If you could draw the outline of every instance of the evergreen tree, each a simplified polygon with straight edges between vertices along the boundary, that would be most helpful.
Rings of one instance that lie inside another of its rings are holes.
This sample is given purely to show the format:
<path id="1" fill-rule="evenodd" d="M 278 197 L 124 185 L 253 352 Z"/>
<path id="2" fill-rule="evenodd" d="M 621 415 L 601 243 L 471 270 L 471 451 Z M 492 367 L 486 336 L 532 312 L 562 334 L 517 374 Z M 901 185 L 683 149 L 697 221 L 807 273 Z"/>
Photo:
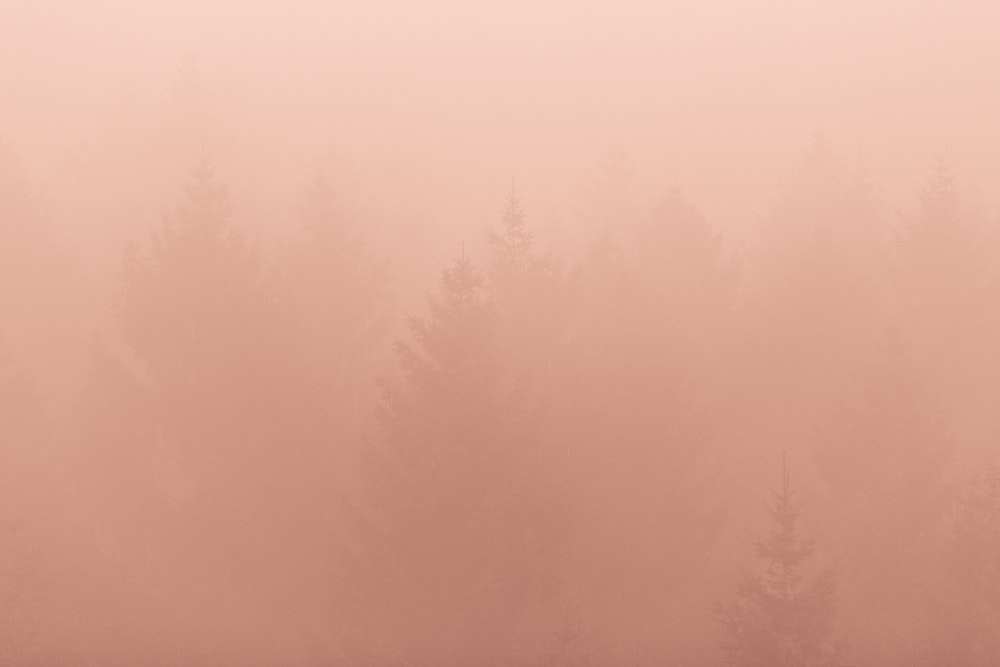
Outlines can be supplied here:
<path id="1" fill-rule="evenodd" d="M 781 488 L 773 492 L 768 510 L 773 526 L 768 534 L 755 540 L 756 553 L 764 564 L 763 572 L 745 572 L 739 580 L 733 603 L 716 605 L 716 613 L 722 635 L 723 664 L 729 667 L 832 667 L 843 664 L 843 644 L 833 636 L 836 606 L 834 571 L 825 568 L 808 582 L 805 572 L 807 565 L 816 552 L 816 542 L 799 534 L 798 524 L 801 512 L 794 500 L 787 469 L 783 467 Z"/>
<path id="2" fill-rule="evenodd" d="M 498 336 L 500 344 L 509 354 L 516 373 L 532 378 L 540 390 L 551 389 L 551 377 L 554 349 L 564 331 L 568 314 L 568 293 L 560 261 L 551 254 L 538 252 L 534 232 L 529 225 L 520 200 L 512 189 L 505 200 L 499 229 L 489 229 L 488 242 L 492 257 L 492 265 L 489 274 L 490 293 L 498 311 Z"/>
<path id="3" fill-rule="evenodd" d="M 18 366 L 47 391 L 37 397 L 52 416 L 62 413 L 77 389 L 76 373 L 82 370 L 83 350 L 79 340 L 85 308 L 79 293 L 79 276 L 75 275 L 73 263 L 57 237 L 55 223 L 44 191 L 32 183 L 13 146 L 0 136 L 0 338 L 5 351 L 17 357 Z"/>
<path id="4" fill-rule="evenodd" d="M 390 313 L 386 269 L 373 260 L 365 247 L 358 221 L 340 200 L 325 173 L 321 169 L 307 188 L 300 210 L 300 221 L 290 248 L 282 281 L 295 343 L 291 351 L 302 374 L 303 398 L 312 414 L 311 427 L 303 430 L 342 448 L 358 439 L 364 420 L 372 407 L 366 399 L 377 353 L 385 343 Z"/>
<path id="5" fill-rule="evenodd" d="M 216 179 L 213 166 L 203 157 L 182 202 L 142 248 L 132 245 L 126 256 L 121 289 L 115 302 L 119 331 L 129 353 L 116 360 L 106 353 L 96 355 L 81 433 L 98 474 L 108 477 L 99 510 L 109 512 L 94 524 L 111 527 L 113 549 L 104 549 L 112 563 L 124 563 L 120 596 L 144 608 L 143 596 L 159 595 L 171 602 L 154 606 L 171 614 L 184 607 L 198 612 L 165 620 L 176 634 L 158 632 L 152 618 L 128 616 L 135 633 L 161 645 L 142 649 L 160 651 L 171 642 L 183 641 L 186 656 L 234 650 L 220 641 L 249 616 L 267 619 L 276 633 L 300 631 L 317 587 L 309 578 L 329 556 L 319 548 L 324 539 L 315 523 L 315 491 L 323 470 L 302 431 L 301 386 L 296 375 L 291 339 L 274 288 L 250 243 L 235 224 L 227 188 Z M 272 639 L 258 637 L 240 650 L 265 651 Z"/>
<path id="6" fill-rule="evenodd" d="M 650 321 L 646 326 L 654 329 L 662 347 L 671 351 L 686 375 L 699 378 L 699 389 L 706 393 L 715 392 L 711 399 L 718 401 L 724 379 L 732 374 L 732 338 L 736 300 L 741 271 L 739 257 L 725 253 L 722 236 L 677 189 L 671 189 L 636 227 L 633 241 L 636 269 L 636 299 L 641 301 Z"/>
<path id="7" fill-rule="evenodd" d="M 710 379 L 697 375 L 698 364 L 689 363 L 696 348 L 676 332 L 689 324 L 673 312 L 702 297 L 702 284 L 669 282 L 678 276 L 653 270 L 654 261 L 637 261 L 638 251 L 607 236 L 591 245 L 587 257 L 570 277 L 571 307 L 565 333 L 555 354 L 549 438 L 559 449 L 559 483 L 577 516 L 574 557 L 567 569 L 568 587 L 587 624 L 600 627 L 613 659 L 625 661 L 668 659 L 683 660 L 698 649 L 699 638 L 689 635 L 668 646 L 656 622 L 675 615 L 679 622 L 698 593 L 699 560 L 717 533 L 723 500 L 715 482 L 720 440 Z M 661 262 L 683 257 L 690 248 L 671 247 L 668 241 L 657 248 Z M 697 274 L 716 285 L 713 267 L 699 265 Z"/>
<path id="8" fill-rule="evenodd" d="M 578 230 L 577 248 L 587 254 L 591 245 L 602 244 L 608 239 L 620 245 L 625 241 L 631 228 L 641 218 L 641 208 L 636 187 L 635 168 L 626 152 L 618 148 L 612 148 L 602 153 L 593 167 L 587 172 L 581 185 L 576 215 Z"/>
<path id="9" fill-rule="evenodd" d="M 958 664 L 979 667 L 1000 664 L 1000 468 L 994 466 L 970 479 L 961 494 L 946 542 L 944 557 L 938 567 L 937 578 L 941 587 L 928 596 L 932 622 L 926 635 L 925 648 L 920 664 Z"/>
<path id="10" fill-rule="evenodd" d="M 531 264 L 537 261 L 534 252 L 535 235 L 527 223 L 522 204 L 512 188 L 505 200 L 501 220 L 501 226 L 499 231 L 490 230 L 488 241 L 494 257 L 494 271 L 500 275 L 513 276 L 527 272 Z"/>
<path id="11" fill-rule="evenodd" d="M 142 254 L 132 245 L 126 259 L 123 284 L 117 303 L 122 338 L 134 352 L 155 395 L 165 437 L 176 445 L 189 470 L 198 477 L 225 466 L 231 478 L 236 479 L 234 467 L 261 455 L 260 442 L 276 435 L 266 419 L 280 405 L 274 384 L 280 380 L 275 365 L 286 362 L 286 356 L 274 353 L 281 348 L 274 298 L 266 283 L 254 248 L 233 223 L 227 187 L 217 182 L 212 165 L 202 158 L 183 203 L 151 239 L 148 253 Z M 204 477 L 195 483 L 208 485 L 199 491 L 211 494 L 211 477 Z"/>
<path id="12" fill-rule="evenodd" d="M 920 601 L 927 593 L 935 548 L 942 527 L 949 493 L 946 470 L 953 457 L 953 439 L 946 413 L 929 390 L 898 334 L 885 337 L 848 399 L 841 403 L 827 429 L 816 438 L 815 451 L 818 474 L 828 493 L 823 510 L 832 528 L 831 539 L 842 554 L 842 577 L 852 594 L 845 600 L 844 614 L 851 627 L 852 642 L 858 654 L 885 665 L 899 656 L 899 646 L 915 646 L 918 639 Z"/>
<path id="13" fill-rule="evenodd" d="M 544 588 L 546 564 L 554 527 L 542 483 L 537 438 L 520 396 L 512 390 L 496 338 L 497 311 L 487 298 L 483 277 L 464 256 L 443 272 L 438 294 L 429 298 L 430 316 L 409 318 L 410 340 L 396 342 L 396 354 L 402 375 L 400 385 L 385 385 L 379 411 L 379 436 L 374 439 L 366 475 L 371 528 L 366 557 L 371 565 L 369 598 L 377 605 L 376 618 L 394 649 L 416 664 L 513 664 L 529 644 L 532 628 L 520 625 Z"/>
<path id="14" fill-rule="evenodd" d="M 972 447 L 988 453 L 997 438 L 992 397 L 998 389 L 996 378 L 1000 362 L 994 343 L 1000 331 L 1000 284 L 998 280 L 997 239 L 983 208 L 962 192 L 948 164 L 941 158 L 933 163 L 931 171 L 919 193 L 919 206 L 915 214 L 903 217 L 897 229 L 893 269 L 894 283 L 903 331 L 913 351 L 915 361 L 927 376 L 927 380 L 941 395 L 942 402 L 952 415 L 957 436 Z"/>
<path id="15" fill-rule="evenodd" d="M 36 388 L 15 363 L 0 351 L 0 458 L 4 462 L 0 472 L 0 638 L 0 661 L 4 664 L 34 664 L 44 653 L 46 637 L 37 629 L 55 601 L 51 579 L 52 553 L 58 550 L 53 543 L 51 490 L 56 480 L 44 469 L 50 441 Z"/>
<path id="16" fill-rule="evenodd" d="M 808 441 L 823 416 L 823 407 L 851 391 L 852 372 L 885 326 L 887 291 L 883 285 L 884 261 L 888 231 L 877 190 L 861 169 L 851 167 L 838 157 L 827 142 L 818 138 L 805 154 L 789 182 L 763 218 L 758 248 L 749 260 L 747 298 L 743 312 L 741 357 L 745 365 L 744 409 L 763 438 L 793 452 Z M 768 377 L 765 388 L 758 380 Z M 754 465 L 749 458 L 740 465 Z"/>

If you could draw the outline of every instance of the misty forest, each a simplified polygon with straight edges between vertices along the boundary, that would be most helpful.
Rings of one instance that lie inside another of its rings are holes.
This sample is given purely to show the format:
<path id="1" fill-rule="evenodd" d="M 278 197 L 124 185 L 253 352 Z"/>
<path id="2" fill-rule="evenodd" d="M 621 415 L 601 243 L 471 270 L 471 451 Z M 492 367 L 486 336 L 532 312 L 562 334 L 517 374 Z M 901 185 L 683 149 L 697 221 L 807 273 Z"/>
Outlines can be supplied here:
<path id="1" fill-rule="evenodd" d="M 732 225 L 725 178 L 690 195 L 682 172 L 642 174 L 629 146 L 595 139 L 578 164 L 562 163 L 570 187 L 546 192 L 505 158 L 485 183 L 468 178 L 420 191 L 434 160 L 365 172 L 324 133 L 304 142 L 301 160 L 281 152 L 282 131 L 241 121 L 224 73 L 182 57 L 160 78 L 150 77 L 141 101 L 127 84 L 80 113 L 66 142 L 21 128 L 45 118 L 10 115 L 0 133 L 0 664 L 15 666 L 453 666 L 998 667 L 1000 654 L 1000 217 L 986 185 L 944 145 L 905 155 L 912 177 L 890 194 L 854 144 L 803 129 L 757 200 L 732 179 L 736 202 L 761 202 Z M 392 152 L 376 128 L 369 133 L 379 159 Z M 444 149 L 451 157 L 484 149 L 470 142 Z M 428 142 L 456 143 L 438 126 Z M 686 141 L 712 143 L 708 129 Z"/>

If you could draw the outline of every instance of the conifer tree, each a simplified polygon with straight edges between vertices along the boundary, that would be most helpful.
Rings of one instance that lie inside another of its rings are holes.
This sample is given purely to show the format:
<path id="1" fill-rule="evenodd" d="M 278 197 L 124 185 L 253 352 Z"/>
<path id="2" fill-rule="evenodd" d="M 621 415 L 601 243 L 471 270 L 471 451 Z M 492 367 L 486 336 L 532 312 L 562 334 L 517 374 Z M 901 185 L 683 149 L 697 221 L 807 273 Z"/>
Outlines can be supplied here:
<path id="1" fill-rule="evenodd" d="M 276 291 L 266 275 L 254 247 L 234 221 L 227 187 L 217 179 L 212 163 L 202 157 L 182 201 L 143 245 L 129 248 L 116 304 L 117 324 L 128 353 L 117 358 L 105 348 L 97 350 L 80 433 L 94 459 L 92 469 L 108 477 L 105 491 L 96 523 L 113 528 L 109 561 L 123 564 L 122 596 L 132 601 L 158 594 L 179 604 L 161 607 L 171 613 L 184 606 L 198 607 L 202 616 L 170 619 L 171 626 L 189 635 L 184 647 L 211 655 L 220 640 L 246 613 L 269 617 L 277 633 L 300 620 L 317 587 L 305 573 L 315 573 L 315 562 L 330 557 L 317 548 L 322 542 L 314 526 L 316 477 L 322 469 L 304 443 L 298 402 L 302 394 L 295 375 L 287 318 L 281 317 Z M 157 634 L 151 627 L 139 625 L 134 632 Z M 150 623 L 149 619 L 128 618 L 122 623 Z M 263 637 L 246 651 L 268 644 Z M 298 569 L 286 567 L 293 555 Z M 284 608 L 280 618 L 269 609 Z"/>
<path id="2" fill-rule="evenodd" d="M 755 540 L 756 553 L 763 563 L 763 570 L 743 573 L 736 588 L 734 602 L 716 604 L 716 614 L 722 635 L 721 646 L 724 664 L 728 667 L 835 667 L 843 664 L 843 644 L 835 638 L 834 627 L 836 606 L 834 573 L 832 569 L 824 569 L 810 579 L 806 575 L 807 566 L 816 553 L 816 541 L 801 535 L 798 525 L 801 512 L 795 501 L 787 470 L 783 466 L 781 486 L 772 495 L 768 510 L 772 523 L 769 533 Z"/>
<path id="3" fill-rule="evenodd" d="M 708 385 L 718 382 L 723 374 L 732 374 L 730 347 L 737 293 L 741 271 L 741 263 L 736 255 L 728 255 L 724 249 L 722 236 L 677 189 L 673 188 L 658 202 L 636 227 L 633 241 L 636 267 L 636 298 L 641 300 L 650 320 L 646 326 L 656 331 L 663 347 L 673 351 L 674 358 L 685 366 L 686 373 L 701 380 L 702 390 L 713 390 Z"/>
<path id="4" fill-rule="evenodd" d="M 953 417 L 956 435 L 978 450 L 988 451 L 997 437 L 992 397 L 998 389 L 996 378 L 1000 362 L 994 343 L 1000 331 L 1000 281 L 997 237 L 983 208 L 962 190 L 948 163 L 939 157 L 932 165 L 929 175 L 919 192 L 919 205 L 915 213 L 902 218 L 897 230 L 892 269 L 902 330 L 913 351 L 914 359 Z"/>
<path id="5" fill-rule="evenodd" d="M 430 315 L 409 318 L 409 340 L 396 341 L 396 354 L 402 376 L 398 385 L 385 384 L 379 411 L 379 433 L 373 440 L 367 473 L 368 537 L 369 592 L 388 643 L 416 664 L 457 664 L 463 660 L 481 664 L 512 664 L 531 629 L 517 623 L 541 593 L 552 527 L 538 464 L 538 441 L 520 396 L 513 392 L 496 338 L 497 312 L 486 295 L 484 278 L 464 256 L 443 272 L 438 293 L 428 299 Z"/>
<path id="6" fill-rule="evenodd" d="M 135 245 L 129 248 L 117 307 L 122 337 L 141 362 L 155 394 L 164 433 L 196 477 L 227 467 L 231 477 L 240 463 L 261 454 L 260 441 L 274 435 L 266 418 L 281 402 L 273 392 L 279 379 L 275 365 L 285 362 L 287 356 L 274 353 L 281 348 L 275 305 L 255 251 L 232 220 L 232 210 L 227 187 L 216 179 L 214 167 L 202 157 L 182 203 L 151 238 L 148 251 L 141 254 Z M 203 492 L 210 493 L 210 476 L 199 480 Z"/>
<path id="7" fill-rule="evenodd" d="M 764 216 L 757 251 L 749 258 L 747 298 L 744 313 L 741 356 L 747 360 L 746 412 L 761 420 L 762 436 L 793 452 L 810 439 L 825 406 L 851 391 L 851 371 L 860 361 L 885 325 L 887 297 L 883 277 L 888 228 L 884 220 L 878 192 L 863 171 L 845 164 L 826 141 L 818 138 L 804 155 L 791 179 Z M 767 376 L 767 386 L 762 388 L 756 378 Z"/>
<path id="8" fill-rule="evenodd" d="M 44 408 L 54 418 L 74 396 L 77 387 L 73 381 L 85 355 L 79 340 L 85 308 L 79 293 L 79 280 L 72 261 L 56 234 L 55 221 L 44 191 L 33 183 L 13 145 L 0 136 L 0 344 L 7 353 L 16 355 L 18 367 L 47 389 L 38 399 L 45 403 Z"/>
<path id="9" fill-rule="evenodd" d="M 941 587 L 928 596 L 931 623 L 926 636 L 921 664 L 956 664 L 983 667 L 1000 663 L 1000 468 L 992 466 L 967 482 L 960 496 L 945 544 L 944 557 L 938 567 L 937 578 Z"/>
<path id="10" fill-rule="evenodd" d="M 341 448 L 358 438 L 362 425 L 372 406 L 367 400 L 375 355 L 385 343 L 390 313 L 386 270 L 370 256 L 355 213 L 347 209 L 324 171 L 319 170 L 307 188 L 300 209 L 300 217 L 283 272 L 282 283 L 295 343 L 291 351 L 302 374 L 303 398 L 312 414 L 305 434 L 321 437 L 330 447 Z"/>
<path id="11" fill-rule="evenodd" d="M 920 631 L 916 612 L 927 591 L 936 543 L 944 522 L 949 493 L 946 471 L 952 460 L 954 442 L 947 414 L 915 365 L 899 334 L 886 335 L 863 370 L 850 396 L 839 405 L 828 427 L 819 431 L 815 441 L 816 470 L 828 494 L 821 510 L 831 526 L 829 539 L 842 554 L 841 577 L 853 593 L 843 607 L 856 652 L 878 662 L 886 662 L 902 645 L 916 645 Z"/>
<path id="12" fill-rule="evenodd" d="M 489 243 L 494 256 L 494 269 L 497 273 L 514 275 L 527 271 L 530 264 L 537 259 L 533 256 L 535 238 L 534 233 L 527 224 L 525 213 L 520 200 L 512 188 L 505 200 L 501 220 L 500 231 L 491 230 L 489 234 Z"/>
<path id="13" fill-rule="evenodd" d="M 37 628 L 54 601 L 50 575 L 52 543 L 50 495 L 54 478 L 44 475 L 40 465 L 49 440 L 43 412 L 33 383 L 4 352 L 0 349 L 0 455 L 4 463 L 0 473 L 0 626 L 4 640 L 0 644 L 0 661 L 4 664 L 29 664 L 44 654 L 45 638 Z"/>
<path id="14" fill-rule="evenodd" d="M 534 232 L 528 223 L 521 201 L 512 188 L 505 200 L 499 229 L 489 229 L 488 242 L 492 257 L 492 266 L 488 275 L 490 293 L 498 311 L 498 340 L 509 354 L 516 373 L 532 378 L 536 385 L 550 385 L 554 346 L 564 331 L 568 314 L 568 295 L 561 265 L 557 257 L 537 250 Z M 551 386 L 538 387 L 544 391 Z"/>
<path id="15" fill-rule="evenodd" d="M 692 360 L 701 341 L 685 338 L 683 332 L 700 326 L 687 320 L 685 308 L 703 297 L 714 300 L 710 309 L 720 318 L 712 325 L 702 318 L 700 332 L 721 324 L 727 295 L 716 300 L 702 288 L 725 284 L 722 262 L 711 251 L 713 232 L 698 217 L 676 220 L 671 211 L 652 215 L 648 226 L 637 229 L 635 221 L 618 221 L 654 248 L 638 249 L 607 234 L 591 244 L 588 255 L 569 277 L 570 308 L 567 326 L 555 353 L 550 439 L 558 446 L 560 482 L 578 519 L 573 562 L 567 569 L 567 587 L 577 598 L 573 601 L 615 646 L 607 646 L 612 660 L 661 659 L 685 660 L 698 649 L 701 638 L 686 636 L 667 649 L 660 629 L 648 619 L 682 615 L 700 592 L 696 580 L 701 555 L 717 534 L 722 503 L 715 480 L 719 439 L 717 405 L 712 403 L 711 381 Z M 693 282 L 683 270 L 661 269 L 657 263 L 674 261 L 699 277 Z M 697 255 L 698 242 L 706 237 L 710 251 Z M 671 244 L 678 238 L 685 239 L 680 248 Z M 688 236 L 687 222 L 696 229 Z"/>

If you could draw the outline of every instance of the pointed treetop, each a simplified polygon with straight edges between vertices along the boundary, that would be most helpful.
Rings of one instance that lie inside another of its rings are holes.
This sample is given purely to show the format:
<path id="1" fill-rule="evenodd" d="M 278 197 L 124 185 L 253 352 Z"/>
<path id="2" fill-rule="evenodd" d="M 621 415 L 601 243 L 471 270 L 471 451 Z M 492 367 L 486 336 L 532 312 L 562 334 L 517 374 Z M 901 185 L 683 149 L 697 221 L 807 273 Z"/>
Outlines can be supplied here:
<path id="1" fill-rule="evenodd" d="M 181 216 L 189 223 L 206 222 L 220 224 L 228 221 L 231 214 L 231 207 L 227 184 L 218 181 L 214 162 L 207 151 L 201 150 L 193 174 L 192 180 L 185 190 L 187 200 L 180 208 Z"/>
<path id="2" fill-rule="evenodd" d="M 531 261 L 534 242 L 534 232 L 527 226 L 525 213 L 512 183 L 511 189 L 505 199 L 501 217 L 501 229 L 497 231 L 490 231 L 488 241 L 493 254 L 495 267 L 505 273 L 516 273 L 524 270 Z"/>

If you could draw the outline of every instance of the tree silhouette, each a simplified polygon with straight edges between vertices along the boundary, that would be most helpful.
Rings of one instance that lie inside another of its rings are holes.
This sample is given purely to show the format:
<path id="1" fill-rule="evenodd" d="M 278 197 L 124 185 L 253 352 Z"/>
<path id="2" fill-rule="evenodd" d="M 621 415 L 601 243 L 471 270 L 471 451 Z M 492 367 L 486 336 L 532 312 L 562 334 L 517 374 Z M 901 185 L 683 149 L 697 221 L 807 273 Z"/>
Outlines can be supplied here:
<path id="1" fill-rule="evenodd" d="M 961 494 L 945 545 L 944 559 L 939 565 L 937 575 L 941 588 L 928 598 L 932 623 L 927 633 L 922 664 L 957 664 L 981 667 L 1000 663 L 1000 468 L 994 466 L 970 479 Z"/>
<path id="2" fill-rule="evenodd" d="M 998 389 L 996 378 L 1000 362 L 994 343 L 1000 331 L 1000 283 L 997 238 L 983 206 L 960 190 L 959 184 L 947 162 L 938 157 L 919 192 L 919 206 L 915 213 L 902 217 L 896 231 L 892 269 L 902 332 L 911 347 L 915 361 L 926 375 L 928 381 L 941 395 L 941 401 L 953 418 L 956 435 L 982 451 L 989 451 L 997 436 L 992 397 Z"/>
<path id="3" fill-rule="evenodd" d="M 119 532 L 129 541 L 114 546 L 134 568 L 140 594 L 156 592 L 200 611 L 172 621 L 175 632 L 191 634 L 183 643 L 192 653 L 234 650 L 218 641 L 247 615 L 270 616 L 276 632 L 300 622 L 304 604 L 313 602 L 315 583 L 306 580 L 329 555 L 318 548 L 314 491 L 324 470 L 302 433 L 301 386 L 291 351 L 293 343 L 273 284 L 264 271 L 255 248 L 235 223 L 227 187 L 217 179 L 213 165 L 203 156 L 181 203 L 143 245 L 128 249 L 116 307 L 119 330 L 129 354 L 121 355 L 129 364 L 98 354 L 87 418 L 92 452 L 106 461 L 97 467 L 112 478 L 108 492 L 122 491 L 105 505 L 118 515 L 111 523 L 146 520 L 149 525 Z M 259 636 L 240 650 L 264 650 L 270 639 Z M 279 568 L 293 553 L 299 569 Z M 179 641 L 176 636 L 165 635 L 156 641 Z M 144 619 L 129 617 L 122 622 L 143 623 Z M 138 511 L 159 505 L 159 513 Z M 270 611 L 274 607 L 286 610 L 280 617 Z M 158 542 L 142 544 L 151 533 Z M 135 630 L 159 635 L 148 627 Z M 177 615 L 177 606 L 163 605 Z"/>
<path id="4" fill-rule="evenodd" d="M 539 467 L 537 438 L 520 396 L 512 390 L 496 338 L 497 312 L 486 296 L 484 278 L 463 256 L 443 272 L 438 293 L 428 298 L 430 316 L 409 318 L 409 339 L 396 342 L 396 354 L 402 376 L 399 385 L 385 384 L 379 410 L 379 434 L 373 441 L 366 475 L 371 528 L 366 558 L 372 565 L 372 591 L 389 642 L 413 661 L 497 663 L 514 660 L 532 628 L 518 627 L 518 620 L 532 607 L 544 584 L 551 521 Z"/>
<path id="5" fill-rule="evenodd" d="M 357 440 L 363 424 L 372 407 L 367 397 L 376 354 L 384 344 L 387 337 L 390 313 L 386 270 L 370 257 L 361 234 L 360 224 L 342 204 L 325 173 L 319 170 L 307 189 L 300 208 L 300 217 L 283 272 L 282 281 L 295 343 L 290 353 L 296 358 L 302 377 L 304 407 L 312 410 L 312 420 L 302 429 L 304 437 L 319 437 L 340 448 Z"/>
<path id="6" fill-rule="evenodd" d="M 928 585 L 934 545 L 944 520 L 948 496 L 946 472 L 955 444 L 946 412 L 928 386 L 899 335 L 891 332 L 880 341 L 846 399 L 842 400 L 825 428 L 818 429 L 814 442 L 817 472 L 828 494 L 822 512 L 830 527 L 830 539 L 841 552 L 842 577 L 852 592 L 844 606 L 844 619 L 850 626 L 854 650 L 884 662 L 903 645 L 916 643 L 920 631 L 916 615 Z"/>
<path id="7" fill-rule="evenodd" d="M 711 376 L 692 358 L 711 347 L 684 337 L 691 330 L 708 335 L 708 328 L 721 326 L 724 296 L 710 305 L 713 316 L 692 322 L 685 307 L 715 296 L 707 285 L 722 285 L 716 256 L 697 245 L 704 233 L 710 247 L 714 235 L 698 216 L 679 220 L 659 210 L 638 230 L 636 219 L 618 219 L 619 231 L 634 232 L 652 247 L 640 250 L 627 239 L 617 240 L 610 233 L 593 240 L 583 261 L 567 276 L 568 316 L 553 355 L 552 388 L 546 419 L 546 437 L 556 448 L 558 460 L 554 479 L 575 517 L 574 550 L 565 571 L 567 593 L 591 626 L 601 628 L 600 639 L 612 660 L 686 660 L 701 639 L 690 634 L 667 647 L 662 638 L 662 619 L 683 616 L 699 592 L 700 556 L 717 535 L 723 502 L 716 484 L 719 437 Z M 676 262 L 672 268 L 660 268 L 660 263 Z M 686 234 L 693 219 L 694 234 Z"/>
<path id="8" fill-rule="evenodd" d="M 798 528 L 800 509 L 794 501 L 787 468 L 783 466 L 781 487 L 773 492 L 768 511 L 772 524 L 771 532 L 754 542 L 757 555 L 764 563 L 763 573 L 745 572 L 736 586 L 734 602 L 716 605 L 716 614 L 722 634 L 723 664 L 729 667 L 831 667 L 842 664 L 843 646 L 834 636 L 835 607 L 835 582 L 833 569 L 824 569 L 806 583 L 805 567 L 816 551 L 816 542 L 801 535 Z"/>
<path id="9" fill-rule="evenodd" d="M 758 419 L 764 419 L 762 436 L 793 453 L 808 443 L 825 406 L 850 390 L 853 380 L 852 371 L 885 325 L 887 306 L 883 277 L 888 231 L 877 190 L 862 170 L 849 168 L 821 137 L 806 151 L 797 170 L 763 217 L 757 251 L 750 256 L 740 352 L 748 371 L 746 411 Z M 768 377 L 765 387 L 756 378 Z M 754 465 L 752 457 L 743 465 Z"/>
<path id="10" fill-rule="evenodd" d="M 498 311 L 498 340 L 508 354 L 515 373 L 531 379 L 535 387 L 542 391 L 551 390 L 551 377 L 554 348 L 565 330 L 569 304 L 568 291 L 560 261 L 549 253 L 542 253 L 537 249 L 534 232 L 528 224 L 520 199 L 512 189 L 505 199 L 499 229 L 490 229 L 487 238 L 492 258 L 488 286 L 493 301 Z"/>

